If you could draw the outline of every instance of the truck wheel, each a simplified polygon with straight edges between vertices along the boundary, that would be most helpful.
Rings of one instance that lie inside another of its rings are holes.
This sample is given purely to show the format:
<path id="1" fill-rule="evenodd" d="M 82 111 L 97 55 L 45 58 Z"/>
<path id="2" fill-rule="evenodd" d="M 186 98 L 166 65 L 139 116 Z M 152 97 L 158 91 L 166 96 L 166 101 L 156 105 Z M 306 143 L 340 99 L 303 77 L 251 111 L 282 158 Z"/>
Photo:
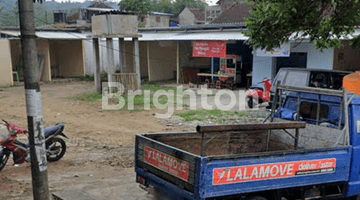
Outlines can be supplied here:
<path id="1" fill-rule="evenodd" d="M 360 195 L 356 195 L 358 196 L 354 196 L 349 199 L 351 200 L 360 200 Z"/>
<path id="2" fill-rule="evenodd" d="M 253 196 L 246 198 L 246 200 L 267 200 L 267 199 L 261 196 Z"/>

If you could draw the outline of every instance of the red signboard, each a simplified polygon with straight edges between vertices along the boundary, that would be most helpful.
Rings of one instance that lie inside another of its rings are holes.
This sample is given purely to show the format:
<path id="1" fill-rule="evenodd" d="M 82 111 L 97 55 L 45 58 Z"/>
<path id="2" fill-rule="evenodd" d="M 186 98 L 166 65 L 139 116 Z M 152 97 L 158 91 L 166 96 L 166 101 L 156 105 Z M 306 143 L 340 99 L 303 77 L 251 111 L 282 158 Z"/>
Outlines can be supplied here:
<path id="1" fill-rule="evenodd" d="M 335 172 L 336 163 L 336 159 L 325 159 L 321 160 L 301 161 L 294 162 L 276 163 L 256 165 L 245 166 L 241 166 L 228 168 L 219 168 L 213 169 L 213 185 L 218 185 L 240 183 L 245 182 L 266 180 L 273 179 L 277 179 L 294 177 L 301 176 L 312 175 L 316 175 L 326 173 L 331 173 Z"/>
<path id="2" fill-rule="evenodd" d="M 226 58 L 226 41 L 193 41 L 193 57 L 211 57 Z"/>
<path id="3" fill-rule="evenodd" d="M 188 181 L 189 171 L 189 163 L 173 157 L 164 153 L 161 152 L 153 149 L 149 147 L 145 147 L 144 154 L 144 162 L 158 169 L 177 177 L 185 181 Z"/>

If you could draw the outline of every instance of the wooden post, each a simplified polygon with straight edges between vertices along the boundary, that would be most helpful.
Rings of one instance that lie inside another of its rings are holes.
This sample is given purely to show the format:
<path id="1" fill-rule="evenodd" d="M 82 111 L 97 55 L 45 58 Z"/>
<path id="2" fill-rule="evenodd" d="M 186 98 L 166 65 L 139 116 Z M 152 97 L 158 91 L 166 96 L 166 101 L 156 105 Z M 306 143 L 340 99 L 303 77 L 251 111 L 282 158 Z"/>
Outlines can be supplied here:
<path id="1" fill-rule="evenodd" d="M 114 64 L 114 56 L 113 39 L 111 38 L 106 38 L 107 54 L 107 66 L 108 78 L 108 82 L 113 82 Z M 112 90 L 113 89 L 109 88 L 109 91 L 112 92 Z"/>
<path id="2" fill-rule="evenodd" d="M 100 93 L 102 92 L 101 84 L 100 67 L 100 56 L 99 43 L 99 39 L 97 38 L 93 38 L 93 45 L 95 61 L 95 66 L 94 77 L 95 87 L 97 92 Z"/>
<path id="3" fill-rule="evenodd" d="M 136 81 L 137 83 L 137 88 L 140 89 L 141 87 L 141 77 L 140 64 L 139 47 L 139 43 L 138 38 L 134 38 L 134 69 L 136 70 L 134 70 L 137 75 Z"/>

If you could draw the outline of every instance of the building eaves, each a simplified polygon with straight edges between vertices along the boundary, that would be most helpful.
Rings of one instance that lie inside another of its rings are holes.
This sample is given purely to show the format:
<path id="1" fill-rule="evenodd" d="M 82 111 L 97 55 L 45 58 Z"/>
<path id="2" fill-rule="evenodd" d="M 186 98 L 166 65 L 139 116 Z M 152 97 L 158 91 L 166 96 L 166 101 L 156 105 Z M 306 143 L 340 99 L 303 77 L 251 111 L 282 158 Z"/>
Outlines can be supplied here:
<path id="1" fill-rule="evenodd" d="M 91 33 L 85 33 L 67 32 L 60 32 L 42 31 L 36 31 L 36 33 L 35 33 L 38 38 L 49 39 L 54 39 L 73 40 L 81 40 L 86 39 L 88 35 L 91 35 Z M 12 37 L 19 38 L 20 36 L 20 31 L 8 31 L 0 30 L 0 34 L 5 35 Z"/>
<path id="2" fill-rule="evenodd" d="M 171 17 L 175 15 L 173 14 L 167 13 L 157 12 L 151 12 L 151 15 L 165 16 L 170 16 Z"/>
<path id="3" fill-rule="evenodd" d="M 217 31 L 219 32 L 205 32 L 191 33 L 187 32 L 165 33 L 143 33 L 141 38 L 139 38 L 139 41 L 185 41 L 204 40 L 225 41 L 241 40 L 243 41 L 248 40 L 248 37 L 244 35 L 241 31 L 235 31 L 221 32 Z"/>
<path id="4" fill-rule="evenodd" d="M 221 30 L 219 31 L 230 29 L 246 29 L 245 25 L 242 23 L 238 23 L 236 24 L 216 24 L 196 25 L 189 26 L 171 27 L 155 27 L 139 28 L 139 32 L 178 32 L 197 31 L 212 31 Z"/>

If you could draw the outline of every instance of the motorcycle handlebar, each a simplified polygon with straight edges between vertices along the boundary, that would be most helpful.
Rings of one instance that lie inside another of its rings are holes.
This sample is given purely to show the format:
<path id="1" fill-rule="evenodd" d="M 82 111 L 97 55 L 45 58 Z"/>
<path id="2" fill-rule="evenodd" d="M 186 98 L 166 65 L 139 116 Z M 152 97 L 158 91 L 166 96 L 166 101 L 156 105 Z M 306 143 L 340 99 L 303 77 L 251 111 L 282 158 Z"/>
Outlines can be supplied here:
<path id="1" fill-rule="evenodd" d="M 5 120 L 3 118 L 2 121 L 6 123 L 7 124 L 9 123 Z"/>

